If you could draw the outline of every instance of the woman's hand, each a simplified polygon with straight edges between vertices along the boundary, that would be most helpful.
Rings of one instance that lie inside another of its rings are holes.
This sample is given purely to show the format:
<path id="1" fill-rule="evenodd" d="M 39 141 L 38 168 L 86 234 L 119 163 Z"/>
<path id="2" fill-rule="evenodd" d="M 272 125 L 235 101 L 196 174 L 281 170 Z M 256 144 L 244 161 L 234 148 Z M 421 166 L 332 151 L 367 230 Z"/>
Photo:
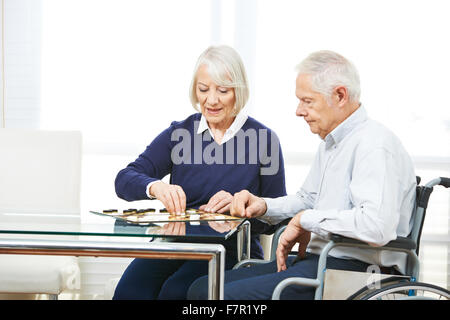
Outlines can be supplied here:
<path id="1" fill-rule="evenodd" d="M 154 183 L 150 186 L 149 193 L 156 198 L 161 201 L 170 214 L 174 215 L 183 213 L 186 209 L 186 196 L 181 186 L 169 184 L 159 181 Z"/>
<path id="2" fill-rule="evenodd" d="M 221 213 L 221 214 L 229 211 L 230 209 L 230 205 L 233 199 L 233 196 L 229 193 L 223 190 L 221 190 L 211 197 L 207 204 L 200 206 L 199 209 L 200 210 L 207 212 L 216 213 Z"/>
<path id="3" fill-rule="evenodd" d="M 306 253 L 306 248 L 310 240 L 311 233 L 303 229 L 300 224 L 300 220 L 301 216 L 304 211 L 300 211 L 297 215 L 293 217 L 282 234 L 280 238 L 276 253 L 277 264 L 277 268 L 278 272 L 283 271 L 287 269 L 286 262 L 288 255 L 291 251 L 292 247 L 297 243 L 299 243 L 298 251 L 298 255 L 300 258 L 304 258 Z"/>
<path id="4" fill-rule="evenodd" d="M 186 235 L 186 223 L 184 222 L 170 222 L 166 224 L 158 231 L 158 234 L 167 235 L 177 235 L 182 236 Z"/>

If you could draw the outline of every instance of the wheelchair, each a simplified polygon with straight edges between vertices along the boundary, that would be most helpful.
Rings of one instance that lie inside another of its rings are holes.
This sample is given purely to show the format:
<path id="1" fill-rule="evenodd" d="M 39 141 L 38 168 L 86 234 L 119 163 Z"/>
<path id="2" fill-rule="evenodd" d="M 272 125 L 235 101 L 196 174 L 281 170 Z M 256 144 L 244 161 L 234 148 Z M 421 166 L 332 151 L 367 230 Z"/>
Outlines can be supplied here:
<path id="1" fill-rule="evenodd" d="M 416 194 L 416 200 L 412 215 L 412 232 L 406 237 L 400 237 L 381 247 L 373 247 L 364 242 L 334 234 L 329 235 L 328 244 L 324 247 L 320 255 L 317 270 L 317 279 L 295 277 L 287 278 L 280 282 L 273 291 L 272 300 L 279 300 L 282 292 L 287 286 L 296 285 L 314 287 L 315 291 L 314 300 L 323 300 L 324 281 L 326 268 L 326 260 L 329 252 L 335 247 L 354 247 L 372 250 L 388 250 L 398 252 L 403 252 L 407 254 L 406 270 L 405 275 L 397 276 L 390 276 L 383 279 L 376 285 L 366 285 L 346 299 L 351 300 L 383 300 L 392 299 L 396 300 L 427 299 L 450 300 L 450 293 L 447 289 L 426 283 L 417 282 L 419 275 L 419 261 L 418 257 L 420 240 L 428 202 L 434 186 L 440 185 L 446 188 L 450 187 L 450 178 L 441 177 L 432 180 L 424 185 L 420 185 L 420 177 L 416 177 L 417 181 Z M 287 225 L 282 225 L 273 235 L 269 261 L 265 260 L 251 259 L 244 260 L 235 265 L 233 269 L 266 263 L 276 260 L 276 250 L 279 239 Z"/>

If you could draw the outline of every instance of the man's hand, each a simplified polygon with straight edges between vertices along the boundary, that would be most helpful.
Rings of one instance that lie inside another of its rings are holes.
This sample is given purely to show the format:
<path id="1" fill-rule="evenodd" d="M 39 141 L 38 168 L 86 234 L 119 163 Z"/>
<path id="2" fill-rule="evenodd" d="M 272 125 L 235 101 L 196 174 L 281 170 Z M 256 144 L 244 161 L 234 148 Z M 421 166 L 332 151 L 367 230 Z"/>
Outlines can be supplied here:
<path id="1" fill-rule="evenodd" d="M 247 218 L 252 218 L 256 217 L 261 216 L 266 213 L 267 209 L 266 203 L 263 199 L 256 196 L 252 194 L 246 190 L 242 190 L 241 192 L 235 193 L 230 207 L 230 214 L 233 216 L 237 216 Z"/>
<path id="2" fill-rule="evenodd" d="M 160 200 L 171 215 L 179 214 L 185 212 L 186 208 L 186 196 L 184 191 L 181 186 L 169 184 L 159 181 L 151 185 L 149 191 L 150 194 Z"/>
<path id="3" fill-rule="evenodd" d="M 298 252 L 298 256 L 301 258 L 305 258 L 306 248 L 310 240 L 310 232 L 303 229 L 300 224 L 300 218 L 304 211 L 300 211 L 297 215 L 293 217 L 282 234 L 280 238 L 276 253 L 277 264 L 277 268 L 278 272 L 283 271 L 287 269 L 286 262 L 288 255 L 291 251 L 292 247 L 297 243 L 299 243 Z"/>
<path id="4" fill-rule="evenodd" d="M 221 190 L 211 197 L 207 204 L 200 206 L 199 209 L 200 210 L 207 212 L 211 212 L 224 213 L 229 211 L 230 210 L 230 206 L 233 199 L 233 196 L 229 193 L 223 190 Z"/>

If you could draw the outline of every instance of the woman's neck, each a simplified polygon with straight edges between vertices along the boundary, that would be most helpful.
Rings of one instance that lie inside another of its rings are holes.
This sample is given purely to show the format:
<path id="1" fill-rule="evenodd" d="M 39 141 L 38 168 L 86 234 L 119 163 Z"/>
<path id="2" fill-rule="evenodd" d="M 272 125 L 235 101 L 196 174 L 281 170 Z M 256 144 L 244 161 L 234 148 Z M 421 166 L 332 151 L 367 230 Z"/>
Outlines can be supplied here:
<path id="1" fill-rule="evenodd" d="M 235 120 L 235 117 L 232 117 L 219 123 L 212 123 L 208 122 L 208 125 L 212 132 L 214 136 L 214 140 L 219 144 L 220 144 L 227 130 Z"/>

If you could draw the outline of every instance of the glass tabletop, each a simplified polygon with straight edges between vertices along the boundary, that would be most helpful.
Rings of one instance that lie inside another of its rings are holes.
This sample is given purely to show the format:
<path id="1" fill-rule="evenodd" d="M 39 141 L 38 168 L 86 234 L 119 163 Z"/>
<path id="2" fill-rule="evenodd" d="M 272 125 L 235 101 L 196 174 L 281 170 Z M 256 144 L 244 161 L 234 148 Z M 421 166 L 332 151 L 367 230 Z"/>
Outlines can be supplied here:
<path id="1" fill-rule="evenodd" d="M 232 236 L 246 219 L 235 218 L 230 220 L 209 220 L 159 221 L 140 223 L 132 222 L 122 219 L 117 219 L 112 216 L 102 215 L 90 213 L 87 217 L 81 218 L 78 216 L 65 217 L 57 214 L 24 214 L 0 213 L 0 234 L 31 235 L 52 235 L 99 236 L 121 236 L 163 238 L 180 239 L 186 241 L 193 240 L 208 240 L 215 241 L 226 240 Z"/>

